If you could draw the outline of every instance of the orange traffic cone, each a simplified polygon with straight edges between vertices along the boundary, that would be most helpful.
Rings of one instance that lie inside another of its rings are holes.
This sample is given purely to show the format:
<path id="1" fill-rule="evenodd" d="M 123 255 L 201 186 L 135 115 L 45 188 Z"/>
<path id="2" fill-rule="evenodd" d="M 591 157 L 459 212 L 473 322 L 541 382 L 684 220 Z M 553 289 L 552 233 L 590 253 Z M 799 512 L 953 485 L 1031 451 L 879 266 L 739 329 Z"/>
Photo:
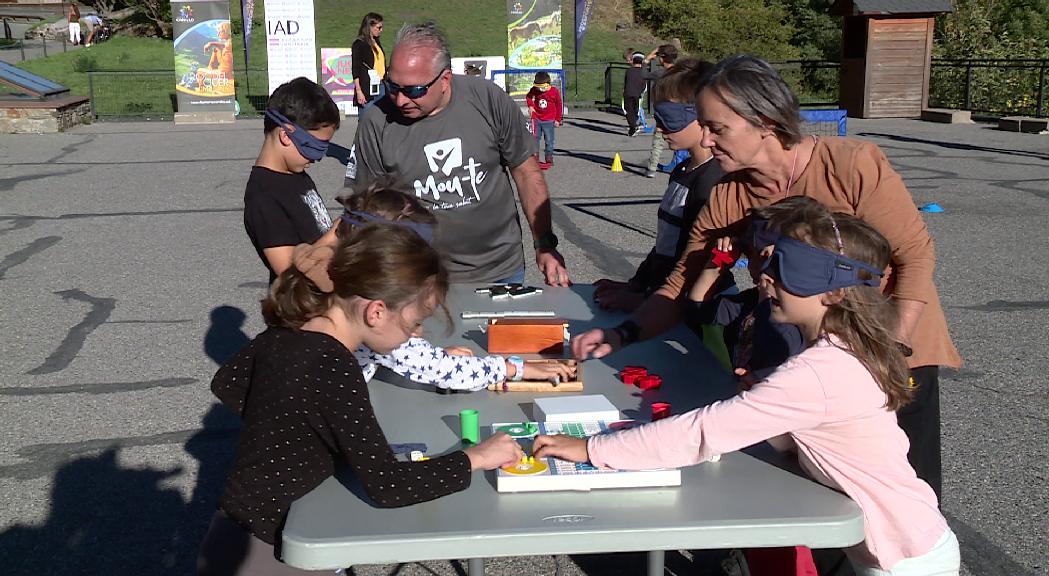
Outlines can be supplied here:
<path id="1" fill-rule="evenodd" d="M 611 168 L 611 172 L 623 172 L 623 168 L 621 159 L 619 153 L 616 153 L 613 160 Z"/>

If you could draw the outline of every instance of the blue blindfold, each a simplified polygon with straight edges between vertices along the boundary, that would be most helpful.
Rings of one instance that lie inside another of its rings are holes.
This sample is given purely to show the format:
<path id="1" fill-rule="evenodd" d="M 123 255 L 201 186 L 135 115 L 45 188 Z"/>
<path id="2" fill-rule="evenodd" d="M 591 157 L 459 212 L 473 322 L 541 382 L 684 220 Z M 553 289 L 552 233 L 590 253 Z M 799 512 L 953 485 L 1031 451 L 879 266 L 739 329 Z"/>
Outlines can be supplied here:
<path id="1" fill-rule="evenodd" d="M 315 137 L 304 128 L 296 124 L 277 111 L 272 109 L 267 109 L 263 114 L 284 129 L 298 151 L 303 157 L 311 162 L 317 162 L 324 158 L 327 152 L 329 146 L 329 142 Z M 292 125 L 294 129 L 289 131 L 285 128 L 288 124 Z"/>
<path id="2" fill-rule="evenodd" d="M 753 252 L 759 254 L 769 246 L 773 245 L 779 237 L 778 233 L 773 232 L 768 229 L 768 220 L 752 216 L 744 234 L 740 239 L 741 248 L 745 250 L 753 250 Z"/>
<path id="3" fill-rule="evenodd" d="M 654 116 L 659 127 L 666 133 L 674 133 L 683 130 L 693 123 L 697 121 L 697 112 L 694 103 L 685 104 L 669 101 L 655 103 L 654 110 Z"/>
<path id="4" fill-rule="evenodd" d="M 429 244 L 432 244 L 433 236 L 433 227 L 427 224 L 418 223 L 407 220 L 390 220 L 374 214 L 360 211 L 347 211 L 341 217 L 342 220 L 356 226 L 363 226 L 370 222 L 378 222 L 392 224 L 410 229 L 414 231 Z"/>
<path id="5" fill-rule="evenodd" d="M 831 251 L 817 248 L 785 236 L 780 236 L 775 242 L 773 253 L 763 266 L 763 271 L 779 281 L 788 292 L 800 296 L 812 296 L 840 288 L 860 285 L 878 287 L 883 272 L 870 265 Z M 865 279 L 860 278 L 861 269 L 871 275 Z"/>

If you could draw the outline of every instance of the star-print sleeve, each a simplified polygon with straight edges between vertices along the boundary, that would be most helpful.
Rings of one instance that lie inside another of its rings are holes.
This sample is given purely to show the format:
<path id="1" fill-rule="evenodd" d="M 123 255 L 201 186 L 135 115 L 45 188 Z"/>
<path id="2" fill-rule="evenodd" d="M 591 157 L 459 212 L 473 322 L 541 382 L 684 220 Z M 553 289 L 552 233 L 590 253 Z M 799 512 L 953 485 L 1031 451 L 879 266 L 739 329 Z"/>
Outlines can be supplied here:
<path id="1" fill-rule="evenodd" d="M 362 370 L 369 379 L 375 372 L 374 366 L 382 366 L 414 382 L 450 389 L 475 391 L 485 389 L 488 385 L 503 381 L 506 377 L 506 369 L 504 357 L 498 356 L 477 357 L 453 355 L 421 338 L 413 338 L 387 355 L 379 354 L 362 346 L 354 354 L 362 366 Z"/>
<path id="2" fill-rule="evenodd" d="M 317 398 L 316 411 L 310 411 L 309 419 L 319 435 L 328 438 L 334 452 L 342 456 L 354 471 L 368 495 L 378 507 L 399 507 L 435 499 L 467 488 L 471 481 L 471 465 L 468 457 L 462 450 L 423 461 L 401 461 L 396 459 L 373 411 L 367 386 L 353 357 L 347 351 L 325 355 L 312 374 L 317 375 L 319 388 L 327 398 Z M 332 374 L 344 376 L 327 382 Z"/>

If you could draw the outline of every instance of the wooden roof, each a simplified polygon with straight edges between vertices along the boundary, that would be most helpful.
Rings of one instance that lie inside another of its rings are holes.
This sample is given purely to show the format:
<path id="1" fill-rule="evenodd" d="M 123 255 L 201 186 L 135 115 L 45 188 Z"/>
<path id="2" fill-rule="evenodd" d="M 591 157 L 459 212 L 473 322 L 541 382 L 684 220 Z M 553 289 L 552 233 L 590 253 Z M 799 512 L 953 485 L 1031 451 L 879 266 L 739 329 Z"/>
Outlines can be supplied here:
<path id="1" fill-rule="evenodd" d="M 830 13 L 834 15 L 850 16 L 861 15 L 881 15 L 920 14 L 952 12 L 953 8 L 951 0 L 836 0 L 830 9 Z"/>

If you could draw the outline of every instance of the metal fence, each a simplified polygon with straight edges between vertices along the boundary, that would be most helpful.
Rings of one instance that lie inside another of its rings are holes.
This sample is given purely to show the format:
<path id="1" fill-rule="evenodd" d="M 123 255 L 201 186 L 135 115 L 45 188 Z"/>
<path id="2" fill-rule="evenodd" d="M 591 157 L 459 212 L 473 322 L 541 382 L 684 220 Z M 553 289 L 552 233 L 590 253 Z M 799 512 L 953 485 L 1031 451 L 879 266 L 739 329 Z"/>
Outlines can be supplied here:
<path id="1" fill-rule="evenodd" d="M 1046 85 L 1049 60 L 953 60 L 935 59 L 932 63 L 929 106 L 970 110 L 992 114 L 1018 114 L 1042 116 L 1046 113 Z M 96 117 L 171 117 L 175 111 L 175 74 L 173 70 L 147 71 L 88 71 L 88 90 Z M 627 64 L 615 62 L 583 62 L 564 64 L 565 78 L 564 100 L 572 107 L 606 107 L 617 110 L 621 105 L 624 74 Z M 772 63 L 798 95 L 803 106 L 838 107 L 839 64 L 835 62 L 795 60 Z M 257 115 L 267 100 L 268 82 L 266 69 L 235 70 L 240 114 Z"/>
<path id="2" fill-rule="evenodd" d="M 38 38 L 32 39 L 3 39 L 0 43 L 0 50 L 5 56 L 12 55 L 3 59 L 14 65 L 31 59 L 69 51 L 68 37 L 63 36 L 57 39 Z"/>
<path id="3" fill-rule="evenodd" d="M 930 73 L 929 106 L 934 107 L 960 109 L 999 115 L 1032 115 L 1043 117 L 1046 111 L 1046 78 L 1049 67 L 1049 59 L 933 59 Z"/>

